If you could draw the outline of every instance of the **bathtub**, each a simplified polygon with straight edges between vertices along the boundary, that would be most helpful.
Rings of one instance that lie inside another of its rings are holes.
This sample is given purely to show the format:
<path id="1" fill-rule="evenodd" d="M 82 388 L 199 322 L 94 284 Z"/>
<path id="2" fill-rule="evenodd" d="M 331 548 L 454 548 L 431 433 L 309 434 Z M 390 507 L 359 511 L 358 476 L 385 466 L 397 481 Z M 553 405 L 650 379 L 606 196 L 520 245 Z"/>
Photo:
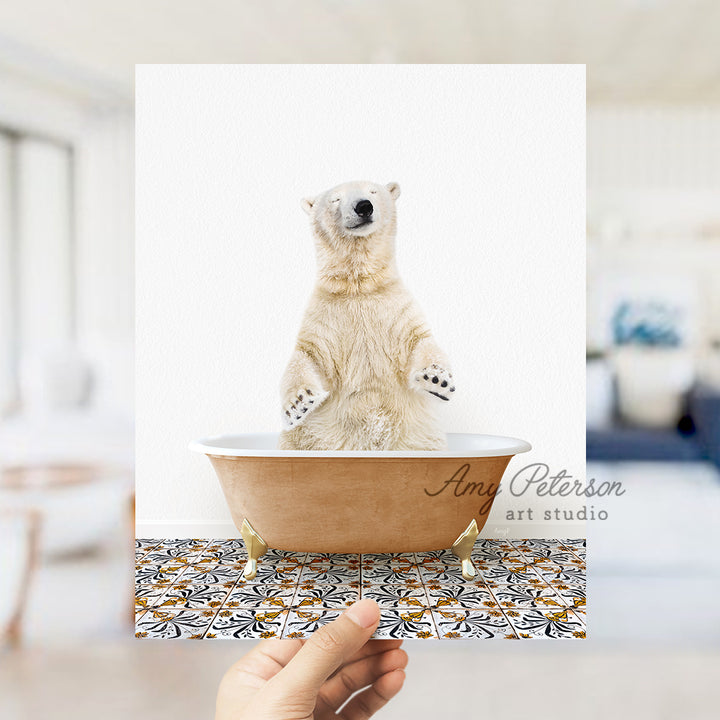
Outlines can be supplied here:
<path id="1" fill-rule="evenodd" d="M 516 438 L 474 434 L 448 434 L 446 451 L 298 451 L 277 449 L 277 433 L 216 436 L 190 443 L 190 449 L 208 456 L 219 479 L 233 519 L 245 543 L 249 557 L 243 573 L 247 579 L 255 578 L 259 558 L 271 547 L 285 551 L 339 553 L 399 553 L 450 548 L 461 563 L 463 578 L 470 580 L 477 575 L 469 553 L 485 523 L 504 472 L 513 455 L 531 450 L 530 444 Z"/>

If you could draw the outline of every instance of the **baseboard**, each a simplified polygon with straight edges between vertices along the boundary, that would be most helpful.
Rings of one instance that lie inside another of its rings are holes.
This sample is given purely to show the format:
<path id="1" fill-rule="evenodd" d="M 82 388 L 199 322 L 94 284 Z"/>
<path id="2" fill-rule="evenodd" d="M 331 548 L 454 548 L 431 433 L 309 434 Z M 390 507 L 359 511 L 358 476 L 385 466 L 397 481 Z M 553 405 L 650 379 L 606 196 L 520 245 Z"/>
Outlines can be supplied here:
<path id="1" fill-rule="evenodd" d="M 233 523 L 201 523 L 187 522 L 181 523 L 159 522 L 138 522 L 136 524 L 135 537 L 140 538 L 175 539 L 182 538 L 215 539 L 227 539 L 240 537 L 240 533 Z M 569 539 L 586 537 L 586 523 L 507 523 L 503 524 L 487 523 L 480 534 L 480 538 L 493 539 L 560 539 L 565 538 Z"/>
<path id="2" fill-rule="evenodd" d="M 140 538 L 174 539 L 185 538 L 212 539 L 223 539 L 240 538 L 240 533 L 233 523 L 203 523 L 185 522 L 181 523 L 163 522 L 149 522 L 137 521 L 135 528 L 135 537 Z"/>
<path id="3" fill-rule="evenodd" d="M 582 522 L 568 523 L 531 523 L 515 522 L 495 523 L 487 522 L 480 534 L 479 538 L 494 539 L 574 539 L 586 537 L 586 523 Z"/>

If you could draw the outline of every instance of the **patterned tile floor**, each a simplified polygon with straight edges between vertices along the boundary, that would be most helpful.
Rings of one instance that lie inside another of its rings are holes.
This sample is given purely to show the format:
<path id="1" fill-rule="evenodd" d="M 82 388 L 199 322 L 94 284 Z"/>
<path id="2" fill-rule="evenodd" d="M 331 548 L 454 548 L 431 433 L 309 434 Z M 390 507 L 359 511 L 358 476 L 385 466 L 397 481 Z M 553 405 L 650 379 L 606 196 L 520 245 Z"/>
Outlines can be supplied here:
<path id="1" fill-rule="evenodd" d="M 242 576 L 246 554 L 241 540 L 137 540 L 136 545 L 136 636 L 143 638 L 221 638 L 306 637 L 362 596 L 375 599 L 382 608 L 381 621 L 374 638 L 584 638 L 586 625 L 585 540 L 478 540 L 471 555 L 479 574 L 473 582 L 462 579 L 459 562 L 449 550 L 391 555 L 347 555 L 270 551 L 259 561 L 257 578 L 247 582 Z"/>

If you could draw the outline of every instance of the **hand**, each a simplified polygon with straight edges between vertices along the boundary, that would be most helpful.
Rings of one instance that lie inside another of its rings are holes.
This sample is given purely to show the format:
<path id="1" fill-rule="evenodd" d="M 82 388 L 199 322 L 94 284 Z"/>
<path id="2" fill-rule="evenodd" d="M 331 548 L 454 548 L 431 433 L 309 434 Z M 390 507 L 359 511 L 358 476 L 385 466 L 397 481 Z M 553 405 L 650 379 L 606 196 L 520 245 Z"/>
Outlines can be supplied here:
<path id="1" fill-rule="evenodd" d="M 338 717 L 347 720 L 364 720 L 370 717 L 400 691 L 404 681 L 407 655 L 400 647 L 402 640 L 368 640 L 379 623 L 380 611 L 374 600 L 365 599 L 357 602 L 338 618 L 319 629 L 307 641 L 270 639 L 263 641 L 228 670 L 221 682 L 217 698 L 215 720 L 324 720 Z"/>

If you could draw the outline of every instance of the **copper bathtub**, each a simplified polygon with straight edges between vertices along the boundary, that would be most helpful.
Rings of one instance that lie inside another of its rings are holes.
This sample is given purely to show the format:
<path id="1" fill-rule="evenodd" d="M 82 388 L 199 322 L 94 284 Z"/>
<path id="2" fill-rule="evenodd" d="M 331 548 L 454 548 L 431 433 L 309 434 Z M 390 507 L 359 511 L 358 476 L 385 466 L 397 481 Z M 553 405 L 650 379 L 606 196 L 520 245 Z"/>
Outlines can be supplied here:
<path id="1" fill-rule="evenodd" d="M 258 559 L 271 547 L 287 551 L 339 553 L 398 553 L 451 548 L 462 564 L 463 576 L 470 581 L 476 574 L 469 555 L 474 542 L 485 523 L 504 472 L 513 455 L 531 450 L 530 443 L 515 438 L 473 434 L 449 434 L 447 451 L 293 451 L 277 449 L 277 434 L 245 434 L 213 437 L 191 443 L 190 449 L 208 456 L 216 472 L 235 523 L 245 542 L 249 557 L 244 573 L 249 580 L 255 577 Z"/>

